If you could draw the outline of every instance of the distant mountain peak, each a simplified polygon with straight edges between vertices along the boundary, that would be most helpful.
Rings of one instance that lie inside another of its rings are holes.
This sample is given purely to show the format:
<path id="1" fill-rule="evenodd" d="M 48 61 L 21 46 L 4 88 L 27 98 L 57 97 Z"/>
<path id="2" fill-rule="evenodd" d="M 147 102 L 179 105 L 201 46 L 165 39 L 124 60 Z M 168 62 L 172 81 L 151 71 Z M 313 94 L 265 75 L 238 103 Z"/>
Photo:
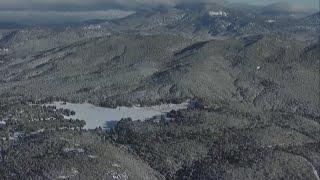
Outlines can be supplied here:
<path id="1" fill-rule="evenodd" d="M 316 25 L 314 26 L 318 26 L 319 28 L 320 18 L 320 12 L 316 12 L 318 13 L 315 13 L 305 18 L 305 21 L 311 23 Z"/>
<path id="2" fill-rule="evenodd" d="M 214 8 L 222 8 L 225 3 L 225 1 L 221 0 L 214 0 L 216 1 L 204 2 L 186 2 L 178 4 L 175 7 L 179 9 L 190 10 L 199 10 L 197 11 L 204 10 L 208 10 Z"/>
<path id="3" fill-rule="evenodd" d="M 278 3 L 274 3 L 265 7 L 265 12 L 268 13 L 279 13 L 283 14 L 302 13 L 311 13 L 316 11 L 316 10 L 310 7 L 304 5 L 300 3 L 294 3 L 284 2 L 280 2 Z"/>

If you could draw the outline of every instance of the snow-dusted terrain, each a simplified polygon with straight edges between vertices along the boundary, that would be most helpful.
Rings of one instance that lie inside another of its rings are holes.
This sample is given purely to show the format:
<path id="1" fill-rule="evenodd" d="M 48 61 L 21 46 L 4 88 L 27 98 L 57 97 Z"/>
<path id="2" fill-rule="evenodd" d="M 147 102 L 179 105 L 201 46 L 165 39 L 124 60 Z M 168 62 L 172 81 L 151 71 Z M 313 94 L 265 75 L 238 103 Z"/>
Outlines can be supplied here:
<path id="1" fill-rule="evenodd" d="M 227 17 L 229 15 L 225 12 L 220 10 L 221 11 L 209 11 L 209 15 L 214 17 L 215 16 Z"/>

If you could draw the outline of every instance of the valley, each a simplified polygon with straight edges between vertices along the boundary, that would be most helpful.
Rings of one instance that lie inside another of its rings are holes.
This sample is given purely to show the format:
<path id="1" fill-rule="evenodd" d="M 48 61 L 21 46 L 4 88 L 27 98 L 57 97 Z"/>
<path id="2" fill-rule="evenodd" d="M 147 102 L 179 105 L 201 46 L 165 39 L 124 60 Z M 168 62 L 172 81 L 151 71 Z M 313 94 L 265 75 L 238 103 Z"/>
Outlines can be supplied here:
<path id="1" fill-rule="evenodd" d="M 79 23 L 47 26 L 43 25 L 36 26 L 0 25 L 0 179 L 113 179 L 117 180 L 164 179 L 217 179 L 221 180 L 252 179 L 302 179 L 319 180 L 320 164 L 320 75 L 319 12 L 311 14 L 276 13 L 263 7 L 249 7 L 211 3 L 182 4 L 172 7 L 146 8 L 122 18 L 110 20 L 95 20 Z"/>

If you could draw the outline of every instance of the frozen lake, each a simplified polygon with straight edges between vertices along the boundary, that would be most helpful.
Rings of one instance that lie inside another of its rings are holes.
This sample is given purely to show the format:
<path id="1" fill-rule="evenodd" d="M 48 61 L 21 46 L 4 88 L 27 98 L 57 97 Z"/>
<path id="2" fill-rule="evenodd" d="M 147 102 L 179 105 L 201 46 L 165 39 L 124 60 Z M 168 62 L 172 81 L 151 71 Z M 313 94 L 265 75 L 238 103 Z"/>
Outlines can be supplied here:
<path id="1" fill-rule="evenodd" d="M 129 117 L 133 120 L 143 120 L 151 118 L 157 116 L 165 114 L 173 110 L 177 110 L 184 109 L 188 108 L 189 103 L 188 101 L 180 104 L 165 104 L 156 106 L 148 107 L 135 107 L 137 106 L 129 107 L 107 108 L 102 107 L 98 107 L 88 103 L 78 104 L 71 103 L 55 102 L 51 104 L 46 105 L 53 105 L 57 107 L 57 109 L 69 109 L 75 112 L 75 115 L 71 116 L 65 116 L 66 119 L 71 119 L 69 118 L 76 119 L 85 120 L 86 124 L 85 129 L 94 129 L 98 127 L 105 127 L 109 128 L 115 125 L 117 121 L 121 120 L 123 118 L 129 118 Z"/>

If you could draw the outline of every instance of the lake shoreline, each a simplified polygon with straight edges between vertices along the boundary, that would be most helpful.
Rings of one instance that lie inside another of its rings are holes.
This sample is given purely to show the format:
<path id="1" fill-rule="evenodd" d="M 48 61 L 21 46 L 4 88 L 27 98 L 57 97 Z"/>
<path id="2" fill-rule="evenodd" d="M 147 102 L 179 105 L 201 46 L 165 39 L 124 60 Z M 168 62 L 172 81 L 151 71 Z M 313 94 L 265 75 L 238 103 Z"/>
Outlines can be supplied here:
<path id="1" fill-rule="evenodd" d="M 104 129 L 108 129 L 114 127 L 121 119 L 130 118 L 134 121 L 140 120 L 143 121 L 155 117 L 164 115 L 168 113 L 173 110 L 177 111 L 178 110 L 187 109 L 190 104 L 189 100 L 179 104 L 163 104 L 155 106 L 145 107 L 136 106 L 128 107 L 124 106 L 120 106 L 116 108 L 109 108 L 96 106 L 92 104 L 88 103 L 81 103 L 81 104 L 58 101 L 49 104 L 45 104 L 46 107 L 53 106 L 57 109 L 68 110 L 71 112 L 64 116 L 65 119 L 77 119 L 86 121 L 85 129 L 94 129 L 100 127 Z"/>

